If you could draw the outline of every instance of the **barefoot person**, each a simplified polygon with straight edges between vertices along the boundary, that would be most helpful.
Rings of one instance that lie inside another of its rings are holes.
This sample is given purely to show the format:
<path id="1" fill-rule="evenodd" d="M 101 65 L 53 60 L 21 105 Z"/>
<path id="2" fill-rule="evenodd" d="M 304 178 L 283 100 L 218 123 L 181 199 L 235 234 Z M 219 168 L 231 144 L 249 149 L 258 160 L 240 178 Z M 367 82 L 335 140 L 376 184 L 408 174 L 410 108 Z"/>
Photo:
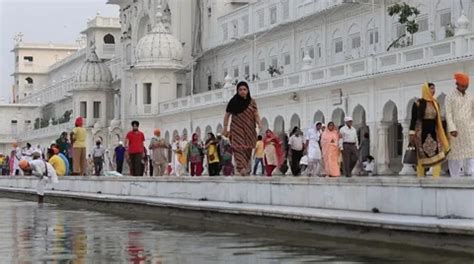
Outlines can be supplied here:
<path id="1" fill-rule="evenodd" d="M 474 111 L 474 96 L 466 91 L 469 85 L 469 75 L 462 73 L 456 73 L 454 77 L 456 81 L 456 88 L 446 99 L 446 116 L 447 126 L 450 137 L 451 151 L 448 156 L 450 173 L 451 177 L 459 177 L 463 161 L 468 160 L 470 164 L 471 176 L 474 177 L 474 125 L 473 121 Z M 464 172 L 468 175 L 467 169 L 464 167 Z"/>
<path id="2" fill-rule="evenodd" d="M 224 135 L 229 136 L 233 150 L 238 174 L 242 176 L 249 175 L 251 170 L 251 166 L 250 162 L 253 148 L 255 147 L 257 139 L 256 124 L 260 130 L 261 126 L 261 122 L 258 111 L 256 102 L 252 99 L 248 84 L 243 81 L 237 84 L 237 92 L 230 101 L 227 106 L 224 121 Z M 231 118 L 230 130 L 228 133 L 229 118 Z"/>
<path id="3" fill-rule="evenodd" d="M 39 153 L 33 153 L 37 154 L 36 158 L 30 161 L 24 159 L 19 162 L 19 167 L 24 171 L 31 170 L 31 174 L 39 178 L 39 183 L 38 181 L 37 187 L 38 203 L 43 203 L 44 197 L 44 189 L 48 183 L 58 183 L 58 178 L 55 170 L 52 165 L 43 160 L 39 157 Z"/>

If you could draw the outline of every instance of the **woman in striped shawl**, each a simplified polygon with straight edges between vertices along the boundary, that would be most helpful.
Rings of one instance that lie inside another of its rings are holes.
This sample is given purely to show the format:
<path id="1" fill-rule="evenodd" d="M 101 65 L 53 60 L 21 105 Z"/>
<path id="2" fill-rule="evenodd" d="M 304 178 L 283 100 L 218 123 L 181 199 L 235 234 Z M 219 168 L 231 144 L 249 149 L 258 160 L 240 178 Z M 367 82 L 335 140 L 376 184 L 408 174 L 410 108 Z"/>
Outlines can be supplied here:
<path id="1" fill-rule="evenodd" d="M 250 159 L 251 161 L 252 152 L 257 140 L 257 136 L 256 125 L 260 130 L 261 126 L 261 122 L 258 111 L 256 102 L 252 99 L 248 84 L 242 81 L 237 84 L 237 92 L 230 101 L 227 106 L 224 121 L 224 134 L 230 137 L 231 144 L 234 151 L 234 156 L 236 164 L 237 173 L 243 176 L 249 175 L 251 168 Z M 230 133 L 227 131 L 230 117 L 231 116 Z"/>

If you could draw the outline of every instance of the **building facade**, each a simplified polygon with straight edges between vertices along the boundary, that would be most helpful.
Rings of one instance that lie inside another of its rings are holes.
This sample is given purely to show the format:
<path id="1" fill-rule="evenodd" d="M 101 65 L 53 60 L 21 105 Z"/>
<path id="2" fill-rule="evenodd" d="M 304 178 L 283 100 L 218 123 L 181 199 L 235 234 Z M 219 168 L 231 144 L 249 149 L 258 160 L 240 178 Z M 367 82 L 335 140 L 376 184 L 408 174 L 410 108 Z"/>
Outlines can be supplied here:
<path id="1" fill-rule="evenodd" d="M 216 0 L 109 0 L 108 4 L 118 5 L 120 9 L 119 19 L 96 17 L 85 30 L 87 45 L 68 57 L 50 66 L 46 74 L 49 82 L 44 89 L 34 90 L 18 102 L 38 105 L 41 120 L 52 120 L 46 114 L 54 112 L 56 117 L 68 110 L 72 111 L 71 116 L 86 116 L 91 140 L 99 138 L 111 148 L 121 139 L 129 128 L 131 120 L 139 120 L 143 131 L 150 137 L 154 128 L 160 127 L 168 141 L 176 134 L 199 133 L 203 138 L 207 132 L 221 132 L 226 103 L 235 92 L 235 81 L 248 80 L 252 95 L 257 101 L 264 126 L 280 133 L 287 132 L 294 126 L 307 128 L 316 121 L 342 123 L 344 116 L 352 116 L 360 134 L 370 133 L 371 153 L 376 158 L 378 174 L 412 174 L 412 168 L 402 165 L 401 158 L 407 143 L 411 107 L 416 97 L 421 97 L 421 84 L 427 80 L 437 85 L 437 96 L 443 108 L 444 98 L 455 87 L 451 75 L 456 71 L 474 72 L 474 36 L 470 22 L 474 16 L 474 9 L 470 1 L 445 1 L 411 0 L 406 2 L 421 11 L 416 20 L 420 29 L 412 36 L 410 45 L 403 43 L 387 51 L 391 43 L 405 33 L 405 27 L 398 23 L 398 19 L 388 15 L 387 8 L 398 1 L 392 0 L 357 1 L 327 0 L 278 0 L 256 1 Z M 23 141 L 44 139 L 45 143 L 64 129 L 72 129 L 68 122 L 29 130 L 17 137 Z"/>

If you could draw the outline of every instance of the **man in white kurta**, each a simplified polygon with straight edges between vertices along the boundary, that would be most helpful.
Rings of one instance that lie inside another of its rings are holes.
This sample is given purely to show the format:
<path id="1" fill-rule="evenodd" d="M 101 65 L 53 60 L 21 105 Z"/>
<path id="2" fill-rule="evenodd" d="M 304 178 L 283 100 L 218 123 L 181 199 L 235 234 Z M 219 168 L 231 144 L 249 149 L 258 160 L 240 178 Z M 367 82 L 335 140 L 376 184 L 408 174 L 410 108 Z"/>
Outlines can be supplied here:
<path id="1" fill-rule="evenodd" d="M 466 91 L 469 84 L 469 78 L 466 74 L 459 73 L 455 74 L 456 84 L 456 88 L 446 99 L 446 114 L 447 128 L 449 133 L 450 139 L 451 153 L 448 155 L 450 176 L 459 178 L 462 166 L 465 160 L 470 164 L 470 172 L 468 172 L 466 167 L 464 170 L 465 175 L 470 173 L 474 178 L 474 99 L 473 95 Z"/>
<path id="2" fill-rule="evenodd" d="M 322 165 L 321 158 L 322 158 L 321 151 L 319 143 L 321 135 L 321 131 L 322 123 L 318 122 L 310 128 L 306 136 L 307 155 L 308 159 L 308 165 L 307 172 L 308 176 L 313 177 L 320 174 Z"/>

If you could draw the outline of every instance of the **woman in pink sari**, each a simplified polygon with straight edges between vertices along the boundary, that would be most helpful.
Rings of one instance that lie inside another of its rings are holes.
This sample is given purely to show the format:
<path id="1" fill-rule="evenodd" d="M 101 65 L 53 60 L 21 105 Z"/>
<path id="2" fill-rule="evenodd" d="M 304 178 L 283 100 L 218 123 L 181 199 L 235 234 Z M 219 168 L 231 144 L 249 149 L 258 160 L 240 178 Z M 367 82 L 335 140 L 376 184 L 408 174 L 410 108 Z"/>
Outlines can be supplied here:
<path id="1" fill-rule="evenodd" d="M 339 139 L 339 134 L 333 122 L 329 122 L 327 128 L 323 133 L 321 138 L 322 152 L 324 163 L 324 165 L 327 175 L 331 177 L 336 177 L 340 176 L 339 158 L 340 154 L 339 143 L 338 145 Z"/>

